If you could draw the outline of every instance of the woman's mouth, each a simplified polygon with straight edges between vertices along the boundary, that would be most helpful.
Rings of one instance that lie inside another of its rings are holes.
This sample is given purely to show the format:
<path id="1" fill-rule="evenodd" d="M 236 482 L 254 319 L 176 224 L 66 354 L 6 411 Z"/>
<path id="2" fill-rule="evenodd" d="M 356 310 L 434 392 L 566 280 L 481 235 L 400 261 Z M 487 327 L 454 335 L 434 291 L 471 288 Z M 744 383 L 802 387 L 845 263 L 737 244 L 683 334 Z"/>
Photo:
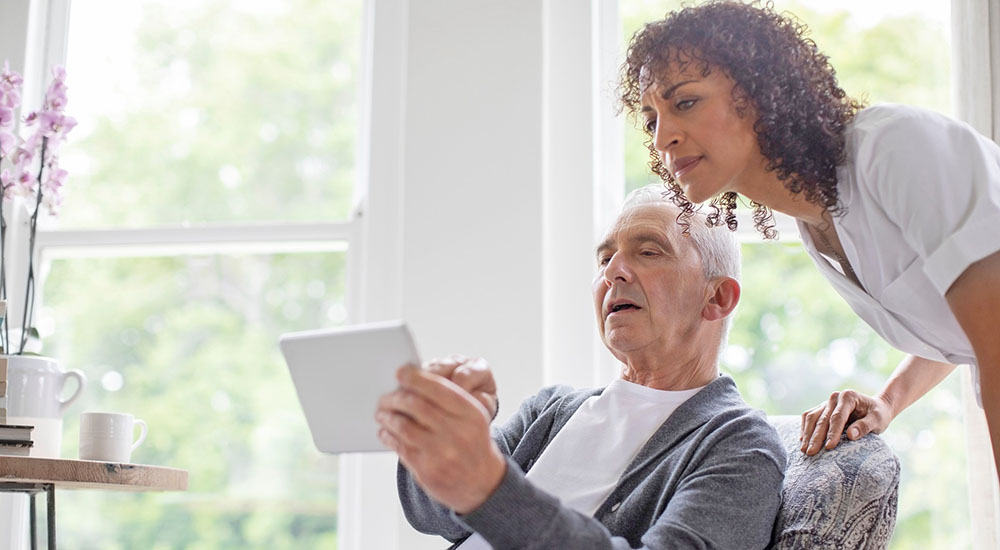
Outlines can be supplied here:
<path id="1" fill-rule="evenodd" d="M 674 176 L 677 180 L 689 173 L 699 164 L 702 159 L 700 156 L 690 156 L 678 159 L 673 163 L 672 170 Z"/>

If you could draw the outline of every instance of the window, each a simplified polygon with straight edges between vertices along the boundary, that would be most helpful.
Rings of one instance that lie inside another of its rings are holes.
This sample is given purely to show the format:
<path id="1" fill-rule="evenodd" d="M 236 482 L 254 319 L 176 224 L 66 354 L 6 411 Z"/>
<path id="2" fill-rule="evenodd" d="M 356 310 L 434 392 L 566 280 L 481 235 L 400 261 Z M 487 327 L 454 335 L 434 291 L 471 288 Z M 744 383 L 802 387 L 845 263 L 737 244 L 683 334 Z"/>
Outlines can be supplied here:
<path id="1" fill-rule="evenodd" d="M 304 0 L 222 2 L 147 0 L 131 3 L 106 1 L 75 3 L 70 17 L 67 67 L 71 76 L 71 110 L 80 122 L 64 161 L 73 176 L 61 221 L 64 226 L 144 226 L 154 224 L 269 221 L 283 222 L 346 219 L 351 205 L 357 128 L 361 1 L 355 0 L 334 3 Z"/>
<path id="2" fill-rule="evenodd" d="M 735 378 L 747 402 L 772 414 L 798 414 L 828 398 L 831 391 L 850 387 L 870 394 L 878 390 L 903 356 L 874 333 L 827 284 L 799 245 L 794 228 L 782 231 L 780 243 L 763 243 L 748 220 L 741 220 L 744 260 L 744 289 L 722 367 Z M 949 76 L 949 6 L 947 2 L 859 2 L 781 1 L 776 8 L 790 11 L 810 26 L 811 36 L 830 58 L 843 88 L 851 95 L 865 98 L 870 104 L 888 101 L 913 104 L 950 114 Z M 967 470 L 959 377 L 957 372 L 898 417 L 883 436 L 900 458 L 902 468 L 897 521 L 891 548 L 964 548 L 970 546 Z M 649 172 L 644 133 L 626 124 L 626 179 L 629 190 L 657 180 Z M 626 41 L 645 22 L 657 19 L 680 3 L 622 0 L 620 7 Z"/>
<path id="3" fill-rule="evenodd" d="M 295 548 L 337 545 L 338 460 L 315 450 L 277 346 L 279 333 L 346 322 L 345 283 L 353 223 L 349 218 L 356 190 L 362 0 L 324 2 L 312 0 L 242 1 L 148 0 L 126 3 L 104 0 L 73 3 L 65 31 L 70 113 L 80 120 L 61 161 L 71 175 L 60 217 L 43 226 L 38 238 L 43 278 L 36 321 L 47 353 L 88 374 L 89 388 L 65 416 L 63 456 L 76 456 L 79 411 L 116 410 L 131 412 L 149 423 L 149 438 L 133 455 L 134 461 L 189 470 L 189 491 L 171 494 L 63 492 L 59 498 L 59 538 L 81 548 Z M 65 4 L 51 1 L 49 19 L 58 21 Z"/>

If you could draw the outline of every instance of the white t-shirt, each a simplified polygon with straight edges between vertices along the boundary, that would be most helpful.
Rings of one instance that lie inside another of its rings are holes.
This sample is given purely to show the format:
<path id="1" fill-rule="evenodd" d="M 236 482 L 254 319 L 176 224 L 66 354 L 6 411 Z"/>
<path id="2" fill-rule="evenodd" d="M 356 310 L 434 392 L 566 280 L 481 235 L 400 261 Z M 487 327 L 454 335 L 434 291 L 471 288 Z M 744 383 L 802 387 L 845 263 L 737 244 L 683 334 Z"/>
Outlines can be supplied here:
<path id="1" fill-rule="evenodd" d="M 599 395 L 591 397 L 576 411 L 532 465 L 525 477 L 535 486 L 560 499 L 562 505 L 592 516 L 615 488 L 626 469 L 647 441 L 678 407 L 703 388 L 678 391 L 659 390 L 617 379 Z M 460 550 L 490 550 L 491 546 L 477 533 L 460 546 Z"/>
<path id="2" fill-rule="evenodd" d="M 1000 250 L 1000 147 L 965 124 L 930 111 L 888 103 L 861 110 L 846 132 L 848 160 L 837 170 L 839 197 L 847 212 L 832 219 L 848 259 L 864 289 L 857 287 L 819 253 L 804 223 L 798 224 L 804 245 L 821 272 L 861 318 L 894 347 L 911 354 L 933 360 L 975 366 L 975 353 L 943 295 L 970 264 Z"/>

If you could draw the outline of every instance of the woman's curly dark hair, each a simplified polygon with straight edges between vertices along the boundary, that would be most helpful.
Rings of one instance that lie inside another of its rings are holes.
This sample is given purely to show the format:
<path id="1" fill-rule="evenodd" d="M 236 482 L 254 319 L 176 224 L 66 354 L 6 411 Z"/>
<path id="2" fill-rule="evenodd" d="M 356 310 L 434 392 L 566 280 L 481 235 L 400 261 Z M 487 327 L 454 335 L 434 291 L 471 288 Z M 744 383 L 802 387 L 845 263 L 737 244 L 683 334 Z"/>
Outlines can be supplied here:
<path id="1" fill-rule="evenodd" d="M 619 89 L 621 105 L 634 120 L 641 107 L 640 97 L 652 78 L 666 74 L 670 67 L 696 63 L 706 77 L 712 69 L 720 69 L 735 82 L 733 96 L 740 114 L 745 113 L 748 98 L 758 118 L 754 125 L 760 150 L 767 160 L 766 169 L 774 172 L 786 188 L 836 215 L 843 210 L 838 197 L 836 168 L 846 160 L 844 131 L 846 126 L 864 105 L 846 94 L 839 86 L 833 68 L 811 39 L 806 38 L 808 27 L 793 17 L 776 13 L 770 0 L 761 6 L 758 0 L 748 4 L 729 0 L 712 0 L 704 4 L 685 8 L 669 13 L 665 19 L 647 24 L 632 37 L 621 73 Z M 687 230 L 694 209 L 654 148 L 651 131 L 647 130 L 651 169 L 664 180 L 672 200 L 682 211 L 677 221 Z M 710 201 L 713 211 L 708 217 L 709 226 L 726 225 L 732 230 L 736 229 L 736 193 L 726 192 Z M 773 218 L 767 206 L 752 202 L 756 229 L 768 240 L 776 236 Z"/>

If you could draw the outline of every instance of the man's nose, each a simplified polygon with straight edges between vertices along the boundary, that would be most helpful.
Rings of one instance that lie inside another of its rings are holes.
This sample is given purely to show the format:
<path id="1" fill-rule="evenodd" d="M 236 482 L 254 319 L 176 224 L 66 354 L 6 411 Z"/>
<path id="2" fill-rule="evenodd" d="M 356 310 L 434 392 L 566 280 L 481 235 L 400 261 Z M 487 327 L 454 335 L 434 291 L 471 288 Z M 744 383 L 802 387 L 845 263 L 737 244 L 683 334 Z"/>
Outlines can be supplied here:
<path id="1" fill-rule="evenodd" d="M 610 260 L 604 271 L 605 284 L 610 287 L 615 283 L 627 283 L 632 281 L 633 275 L 631 269 L 623 255 L 619 254 L 615 254 Z"/>

